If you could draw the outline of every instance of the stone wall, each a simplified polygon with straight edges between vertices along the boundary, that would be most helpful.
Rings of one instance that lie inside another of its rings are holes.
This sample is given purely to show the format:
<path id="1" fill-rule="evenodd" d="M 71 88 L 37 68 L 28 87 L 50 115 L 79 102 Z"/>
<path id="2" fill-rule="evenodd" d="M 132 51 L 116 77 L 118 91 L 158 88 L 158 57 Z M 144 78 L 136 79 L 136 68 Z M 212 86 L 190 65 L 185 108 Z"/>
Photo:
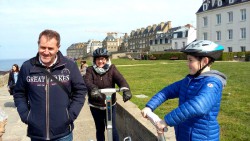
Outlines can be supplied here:
<path id="1" fill-rule="evenodd" d="M 126 53 L 114 53 L 116 54 L 112 54 L 112 59 L 117 59 L 126 57 Z"/>
<path id="2" fill-rule="evenodd" d="M 9 76 L 9 74 L 4 74 L 6 75 L 0 75 L 0 87 L 1 87 L 7 84 Z"/>
<path id="3" fill-rule="evenodd" d="M 126 137 L 130 136 L 132 139 L 132 141 L 157 141 L 157 136 L 156 129 L 149 120 L 146 119 L 141 116 L 141 110 L 134 104 L 130 101 L 129 101 L 125 103 L 122 101 L 122 96 L 119 94 L 117 94 L 117 104 L 116 125 L 118 129 L 120 140 L 122 140 Z M 165 133 L 166 140 L 171 141 L 175 141 L 175 136 L 173 127 L 169 127 L 169 129 L 167 133 Z"/>

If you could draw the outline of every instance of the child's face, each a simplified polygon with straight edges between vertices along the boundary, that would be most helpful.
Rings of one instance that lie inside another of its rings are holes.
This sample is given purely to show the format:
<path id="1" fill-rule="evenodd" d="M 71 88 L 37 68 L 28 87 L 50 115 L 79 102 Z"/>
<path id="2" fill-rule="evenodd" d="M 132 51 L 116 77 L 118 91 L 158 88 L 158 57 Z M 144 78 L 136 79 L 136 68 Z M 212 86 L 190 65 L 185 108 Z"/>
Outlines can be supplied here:
<path id="1" fill-rule="evenodd" d="M 194 75 L 198 70 L 200 70 L 203 65 L 203 60 L 202 62 L 203 58 L 200 62 L 196 57 L 189 55 L 187 55 L 187 60 L 188 60 L 187 64 L 189 69 L 189 73 L 190 75 Z"/>

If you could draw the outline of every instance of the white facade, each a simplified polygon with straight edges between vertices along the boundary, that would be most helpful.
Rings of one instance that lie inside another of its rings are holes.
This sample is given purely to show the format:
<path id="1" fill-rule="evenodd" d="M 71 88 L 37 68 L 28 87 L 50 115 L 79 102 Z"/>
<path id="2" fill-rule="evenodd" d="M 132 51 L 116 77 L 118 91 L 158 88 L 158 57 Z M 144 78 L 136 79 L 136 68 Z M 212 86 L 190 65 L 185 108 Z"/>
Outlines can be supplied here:
<path id="1" fill-rule="evenodd" d="M 162 33 L 157 33 L 154 39 L 150 41 L 150 51 L 152 52 L 159 51 L 178 50 L 182 49 L 184 47 L 188 44 L 192 42 L 196 39 L 196 30 L 192 25 L 188 24 L 187 25 L 178 27 L 174 30 L 172 32 Z"/>
<path id="2" fill-rule="evenodd" d="M 250 51 L 250 1 L 243 0 L 239 3 L 233 3 L 237 0 L 228 0 L 224 1 L 218 0 L 212 0 L 210 1 L 204 1 L 200 10 L 196 13 L 197 23 L 197 40 L 210 40 L 222 45 L 225 47 L 225 52 L 239 52 Z M 228 4 L 224 6 L 222 3 L 227 2 Z M 205 9 L 212 6 L 212 9 Z M 221 7 L 217 5 L 221 3 Z"/>
<path id="3" fill-rule="evenodd" d="M 101 41 L 93 40 L 92 39 L 91 46 L 91 51 L 89 52 L 93 53 L 93 51 L 94 51 L 98 48 L 102 48 L 102 42 Z"/>
<path id="4" fill-rule="evenodd" d="M 178 30 L 173 33 L 172 43 L 171 47 L 172 45 L 172 49 L 177 49 L 177 50 L 181 49 L 187 45 L 192 42 L 197 38 L 196 36 L 196 32 L 197 32 L 195 28 L 191 26 L 192 27 L 187 27 L 185 26 Z M 182 32 L 182 37 L 178 37 L 177 34 L 178 33 L 179 33 Z M 189 35 L 186 35 L 187 34 Z"/>
<path id="5" fill-rule="evenodd" d="M 93 40 L 89 40 L 87 43 L 87 52 L 88 54 L 92 54 L 94 50 L 96 50 L 98 48 L 102 48 L 102 42 L 101 41 Z"/>

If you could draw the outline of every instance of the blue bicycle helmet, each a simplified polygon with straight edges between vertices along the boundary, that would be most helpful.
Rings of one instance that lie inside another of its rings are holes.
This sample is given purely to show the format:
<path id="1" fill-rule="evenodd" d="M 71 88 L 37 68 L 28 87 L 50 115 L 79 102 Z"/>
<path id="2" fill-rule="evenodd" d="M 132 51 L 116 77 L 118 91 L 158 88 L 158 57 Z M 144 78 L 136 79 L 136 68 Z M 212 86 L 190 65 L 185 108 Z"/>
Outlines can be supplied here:
<path id="1" fill-rule="evenodd" d="M 225 48 L 221 45 L 215 43 L 211 41 L 205 40 L 199 40 L 195 41 L 186 46 L 183 50 L 180 51 L 190 55 L 200 57 L 209 57 L 213 59 L 213 60 L 218 59 L 221 55 L 224 49 Z"/>

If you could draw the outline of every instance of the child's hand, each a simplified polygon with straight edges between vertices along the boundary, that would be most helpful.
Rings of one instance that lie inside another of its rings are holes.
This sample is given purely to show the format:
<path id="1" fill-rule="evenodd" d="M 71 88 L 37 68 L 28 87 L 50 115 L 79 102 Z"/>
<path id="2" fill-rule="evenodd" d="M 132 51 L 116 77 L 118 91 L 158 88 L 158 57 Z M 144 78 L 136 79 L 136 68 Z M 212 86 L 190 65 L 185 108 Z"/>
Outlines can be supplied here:
<path id="1" fill-rule="evenodd" d="M 141 113 L 144 118 L 147 118 L 147 116 L 146 116 L 148 112 L 152 112 L 152 111 L 149 107 L 145 107 L 145 108 L 141 110 Z"/>

